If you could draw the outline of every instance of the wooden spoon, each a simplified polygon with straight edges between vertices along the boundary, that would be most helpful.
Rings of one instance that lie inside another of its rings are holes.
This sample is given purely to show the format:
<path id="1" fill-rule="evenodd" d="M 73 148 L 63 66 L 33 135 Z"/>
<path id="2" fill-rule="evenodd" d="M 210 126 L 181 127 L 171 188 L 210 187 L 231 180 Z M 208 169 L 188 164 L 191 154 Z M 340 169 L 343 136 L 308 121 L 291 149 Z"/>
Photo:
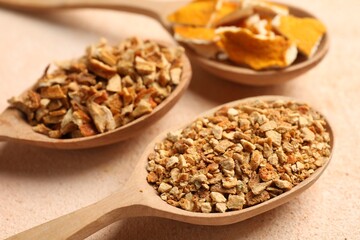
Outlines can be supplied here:
<path id="1" fill-rule="evenodd" d="M 324 58 L 328 51 L 329 47 L 329 35 L 326 33 L 321 41 L 315 54 L 309 60 L 302 56 L 297 59 L 293 64 L 283 69 L 271 70 L 256 71 L 249 68 L 242 68 L 230 63 L 219 62 L 196 55 L 193 51 L 188 51 L 188 54 L 192 60 L 212 74 L 226 79 L 236 83 L 257 86 L 264 86 L 281 84 L 293 79 L 314 67 Z M 309 12 L 298 7 L 282 3 L 280 4 L 285 5 L 289 8 L 291 14 L 298 17 L 304 17 L 317 18 L 316 16 Z"/>
<path id="2" fill-rule="evenodd" d="M 143 116 L 125 125 L 108 132 L 88 137 L 69 139 L 55 139 L 33 131 L 31 125 L 26 122 L 22 114 L 19 110 L 12 108 L 7 108 L 0 116 L 0 141 L 9 141 L 22 143 L 44 147 L 62 149 L 76 149 L 96 147 L 114 143 L 120 141 L 124 140 L 139 134 L 169 111 L 180 98 L 187 88 L 191 80 L 192 72 L 190 63 L 187 57 L 184 54 L 182 58 L 183 70 L 180 83 L 168 97 L 161 103 L 149 114 Z M 168 44 L 160 43 L 163 45 L 170 45 Z"/>
<path id="3" fill-rule="evenodd" d="M 235 223 L 253 217 L 283 204 L 297 196 L 312 185 L 320 176 L 324 172 L 330 161 L 331 155 L 323 166 L 319 168 L 308 178 L 292 189 L 276 197 L 257 205 L 241 210 L 222 213 L 198 213 L 186 211 L 172 206 L 163 201 L 157 194 L 153 187 L 146 182 L 147 172 L 146 167 L 148 154 L 153 151 L 155 143 L 160 141 L 166 137 L 166 133 L 162 133 L 157 137 L 147 146 L 136 167 L 135 170 L 121 191 L 119 191 L 96 203 L 51 221 L 38 226 L 14 236 L 8 239 L 26 239 L 46 240 L 50 239 L 54 240 L 59 239 L 82 239 L 92 234 L 110 224 L 120 219 L 124 218 L 144 216 L 154 216 L 176 220 L 193 224 L 206 225 L 223 225 Z M 262 96 L 235 101 L 215 108 L 201 115 L 206 116 L 210 115 L 223 106 L 233 106 L 257 99 L 268 101 L 281 99 L 286 100 L 291 100 L 290 98 L 275 96 Z M 329 131 L 331 139 L 331 151 L 333 148 L 333 133 L 327 121 L 327 130 Z"/>
<path id="4" fill-rule="evenodd" d="M 292 65 L 286 68 L 278 70 L 274 70 L 256 71 L 249 68 L 241 67 L 230 63 L 226 63 L 205 58 L 198 55 L 190 49 L 187 50 L 192 59 L 199 65 L 211 73 L 222 78 L 238 83 L 249 85 L 260 86 L 280 84 L 290 80 L 304 73 L 317 65 L 324 57 L 328 51 L 329 47 L 329 37 L 326 33 L 321 42 L 317 51 L 313 57 L 309 59 L 302 58 Z M 147 15 L 156 19 L 164 26 L 164 28 L 172 34 L 171 26 L 166 17 L 171 13 L 187 3 L 189 1 L 169 0 L 138 0 L 134 1 L 120 0 L 73 0 L 69 1 L 61 0 L 51 0 L 47 1 L 39 0 L 0 0 L 0 5 L 23 10 L 37 10 L 48 11 L 52 9 L 79 8 L 100 8 L 127 11 Z M 280 4 L 288 6 L 291 14 L 300 17 L 309 17 L 316 18 L 312 13 L 295 6 L 282 3 Z"/>

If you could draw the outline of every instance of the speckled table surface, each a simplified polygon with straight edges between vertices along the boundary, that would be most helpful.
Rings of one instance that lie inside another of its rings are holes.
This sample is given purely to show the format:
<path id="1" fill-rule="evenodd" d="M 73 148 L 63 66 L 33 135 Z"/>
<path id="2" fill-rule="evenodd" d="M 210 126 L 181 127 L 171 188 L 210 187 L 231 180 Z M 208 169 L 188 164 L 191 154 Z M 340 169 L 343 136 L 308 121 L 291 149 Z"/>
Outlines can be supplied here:
<path id="1" fill-rule="evenodd" d="M 188 91 L 171 111 L 139 137 L 120 143 L 96 149 L 72 151 L 58 151 L 8 143 L 0 143 L 0 239 L 4 238 L 97 201 L 122 187 L 132 171 L 145 146 L 158 132 L 191 120 L 199 113 L 220 104 L 245 97 L 268 94 L 276 94 L 295 97 L 308 102 L 322 111 L 328 118 L 334 127 L 336 143 L 332 162 L 321 178 L 312 187 L 290 202 L 280 207 L 248 220 L 233 225 L 217 227 L 197 226 L 169 220 L 148 217 L 121 220 L 93 235 L 89 239 L 293 239 L 360 239 L 360 180 L 358 172 L 360 168 L 360 126 L 358 122 L 360 118 L 360 81 L 359 77 L 360 49 L 360 24 L 357 20 L 360 8 L 360 1 L 354 0 L 342 1 L 338 0 L 300 1 L 287 1 L 305 8 L 317 14 L 327 24 L 331 40 L 330 53 L 316 68 L 284 85 L 259 88 L 237 85 L 212 76 L 193 65 L 194 76 Z M 70 10 L 38 15 L 27 14 L 0 9 L 0 51 L 1 55 L 0 74 L 0 111 L 7 107 L 6 100 L 29 86 L 39 77 L 47 63 L 52 60 L 73 58 L 82 54 L 84 46 L 96 42 L 102 35 L 112 42 L 135 35 L 145 38 L 170 40 L 169 36 L 156 21 L 143 16 L 103 10 Z"/>

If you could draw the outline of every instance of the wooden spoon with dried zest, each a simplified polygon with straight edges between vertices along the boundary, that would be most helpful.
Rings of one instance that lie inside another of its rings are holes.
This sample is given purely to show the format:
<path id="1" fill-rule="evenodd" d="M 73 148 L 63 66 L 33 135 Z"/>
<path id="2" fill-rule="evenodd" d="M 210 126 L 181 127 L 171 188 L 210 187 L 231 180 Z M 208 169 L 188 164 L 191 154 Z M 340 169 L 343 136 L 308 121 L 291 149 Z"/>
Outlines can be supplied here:
<path id="1" fill-rule="evenodd" d="M 167 20 L 167 16 L 171 13 L 188 3 L 188 1 L 180 0 L 138 0 L 134 1 L 120 0 L 73 0 L 69 1 L 63 0 L 51 0 L 47 1 L 37 0 L 0 0 L 0 6 L 8 7 L 28 11 L 46 11 L 60 9 L 87 8 L 99 8 L 125 11 L 142 14 L 152 17 L 159 21 L 168 32 L 172 33 L 171 25 Z M 187 52 L 193 60 L 207 71 L 217 76 L 237 83 L 249 85 L 260 86 L 281 84 L 294 78 L 304 73 L 317 65 L 321 61 L 328 51 L 329 47 L 329 37 L 326 33 L 321 42 L 315 55 L 309 59 L 302 60 L 283 69 L 278 69 L 258 71 L 243 67 L 206 58 L 201 56 L 190 50 Z M 316 18 L 313 14 L 298 7 L 293 6 L 286 4 L 280 3 L 289 7 L 290 14 L 300 17 L 307 17 Z"/>
<path id="2" fill-rule="evenodd" d="M 97 134 L 93 136 L 69 139 L 59 139 L 51 138 L 45 135 L 35 132 L 32 127 L 24 118 L 19 110 L 12 108 L 7 108 L 4 112 L 0 114 L 0 141 L 8 141 L 44 147 L 60 149 L 79 149 L 96 147 L 110 144 L 127 139 L 139 134 L 156 121 L 158 120 L 171 109 L 184 93 L 190 83 L 192 72 L 190 63 L 187 57 L 183 54 L 181 61 L 182 61 L 183 69 L 180 82 L 167 98 L 162 102 L 149 114 L 144 115 L 127 124 L 108 132 Z"/>
<path id="3" fill-rule="evenodd" d="M 146 169 L 149 153 L 154 151 L 154 144 L 166 138 L 166 133 L 162 133 L 151 142 L 145 149 L 133 173 L 123 189 L 98 202 L 86 207 L 38 226 L 9 238 L 13 240 L 27 239 L 46 240 L 50 239 L 54 240 L 61 239 L 82 239 L 109 225 L 114 222 L 123 218 L 146 216 L 154 216 L 176 220 L 193 224 L 206 225 L 224 225 L 242 221 L 268 211 L 285 203 L 299 195 L 316 181 L 324 171 L 330 162 L 331 154 L 324 165 L 318 169 L 302 182 L 294 187 L 290 190 L 260 204 L 256 205 L 240 210 L 222 213 L 199 213 L 187 211 L 172 206 L 163 201 L 146 179 L 148 173 Z M 292 100 L 288 98 L 277 96 L 263 96 L 259 97 L 243 99 L 222 105 L 225 106 L 237 106 L 240 104 L 244 104 L 249 101 L 260 100 L 268 101 L 277 100 Z M 333 150 L 334 138 L 331 127 L 326 120 L 327 131 L 330 133 L 330 145 L 331 151 Z M 213 115 L 212 114 L 223 106 L 219 106 L 197 117 Z"/>

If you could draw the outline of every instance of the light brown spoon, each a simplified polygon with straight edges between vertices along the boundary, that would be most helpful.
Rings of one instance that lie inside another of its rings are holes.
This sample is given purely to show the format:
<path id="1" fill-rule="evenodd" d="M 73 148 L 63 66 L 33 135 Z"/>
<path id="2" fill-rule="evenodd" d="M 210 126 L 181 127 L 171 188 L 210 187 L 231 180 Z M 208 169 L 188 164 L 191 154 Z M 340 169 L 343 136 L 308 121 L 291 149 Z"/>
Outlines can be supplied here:
<path id="1" fill-rule="evenodd" d="M 217 76 L 237 83 L 249 85 L 260 86 L 280 84 L 290 80 L 304 73 L 317 65 L 323 58 L 326 54 L 329 48 L 329 37 L 326 33 L 315 55 L 309 59 L 301 59 L 292 65 L 284 69 L 278 70 L 273 70 L 257 71 L 247 68 L 234 65 L 230 63 L 226 63 L 205 58 L 196 54 L 188 48 L 188 52 L 193 60 L 207 71 Z M 134 1 L 122 0 L 73 0 L 69 1 L 61 0 L 50 0 L 46 1 L 40 0 L 0 0 L 0 6 L 5 6 L 25 10 L 38 10 L 47 11 L 51 9 L 78 8 L 99 8 L 128 11 L 142 14 L 150 16 L 158 20 L 168 32 L 172 33 L 170 23 L 165 19 L 169 14 L 190 1 L 178 0 L 138 0 Z M 288 6 L 291 14 L 301 17 L 311 17 L 316 18 L 313 14 L 296 6 L 292 6 L 287 4 L 281 3 Z"/>
<path id="2" fill-rule="evenodd" d="M 34 132 L 29 124 L 25 120 L 19 110 L 12 108 L 7 108 L 0 116 L 0 141 L 9 141 L 22 143 L 44 147 L 62 149 L 78 149 L 96 147 L 110 144 L 127 139 L 131 137 L 139 134 L 169 111 L 180 98 L 187 88 L 190 82 L 192 74 L 191 66 L 188 59 L 185 55 L 182 57 L 183 67 L 183 71 L 180 83 L 169 96 L 152 111 L 152 113 L 145 115 L 123 126 L 108 132 L 88 137 L 69 139 L 56 139 Z M 171 45 L 162 43 L 160 44 L 169 46 Z"/>
<path id="3" fill-rule="evenodd" d="M 162 133 L 151 142 L 146 148 L 129 180 L 121 190 L 98 202 L 74 212 L 38 226 L 14 236 L 8 239 L 27 239 L 45 240 L 70 239 L 82 239 L 88 236 L 118 220 L 124 218 L 144 216 L 154 216 L 176 220 L 193 224 L 206 225 L 223 225 L 235 223 L 255 216 L 279 206 L 287 202 L 297 196 L 312 185 L 320 176 L 324 171 L 330 162 L 331 156 L 322 167 L 317 169 L 310 177 L 289 191 L 258 205 L 241 210 L 223 213 L 196 213 L 183 210 L 172 206 L 163 201 L 146 181 L 147 174 L 146 167 L 148 154 L 153 151 L 155 143 L 160 141 L 166 137 L 166 133 Z M 206 116 L 210 115 L 223 106 L 233 106 L 257 99 L 268 101 L 281 99 L 288 100 L 291 98 L 277 96 L 263 96 L 240 100 L 228 103 L 210 110 L 199 116 Z M 331 139 L 331 150 L 333 150 L 333 133 L 327 121 L 327 130 L 329 131 Z"/>

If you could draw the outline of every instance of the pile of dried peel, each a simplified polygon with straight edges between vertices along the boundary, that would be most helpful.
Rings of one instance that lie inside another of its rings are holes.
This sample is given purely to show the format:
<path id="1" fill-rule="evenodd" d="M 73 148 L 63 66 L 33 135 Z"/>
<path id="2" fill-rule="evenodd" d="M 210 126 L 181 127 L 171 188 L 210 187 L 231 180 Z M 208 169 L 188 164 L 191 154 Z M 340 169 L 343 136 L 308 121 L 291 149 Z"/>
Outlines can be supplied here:
<path id="1" fill-rule="evenodd" d="M 168 20 L 173 24 L 174 35 L 177 40 L 186 44 L 196 52 L 202 56 L 209 58 L 220 60 L 227 59 L 238 65 L 247 66 L 256 70 L 260 70 L 286 67 L 292 64 L 296 59 L 299 53 L 310 59 L 316 52 L 320 42 L 326 31 L 325 26 L 318 20 L 311 18 L 300 18 L 290 14 L 288 7 L 270 2 L 259 0 L 200 0 L 190 2 L 190 3 L 168 16 Z"/>
<path id="2" fill-rule="evenodd" d="M 116 45 L 112 46 L 107 43 L 106 39 L 101 39 L 100 43 L 89 46 L 84 55 L 76 59 L 57 62 L 51 71 L 48 65 L 43 75 L 32 88 L 20 96 L 9 99 L 11 105 L 24 113 L 28 121 L 33 127 L 34 131 L 48 136 L 52 138 L 69 138 L 88 137 L 93 135 L 110 131 L 127 124 L 142 116 L 149 114 L 170 95 L 175 88 L 180 84 L 183 68 L 182 63 L 183 47 L 167 47 L 150 40 L 144 40 L 133 37 L 120 42 Z"/>

